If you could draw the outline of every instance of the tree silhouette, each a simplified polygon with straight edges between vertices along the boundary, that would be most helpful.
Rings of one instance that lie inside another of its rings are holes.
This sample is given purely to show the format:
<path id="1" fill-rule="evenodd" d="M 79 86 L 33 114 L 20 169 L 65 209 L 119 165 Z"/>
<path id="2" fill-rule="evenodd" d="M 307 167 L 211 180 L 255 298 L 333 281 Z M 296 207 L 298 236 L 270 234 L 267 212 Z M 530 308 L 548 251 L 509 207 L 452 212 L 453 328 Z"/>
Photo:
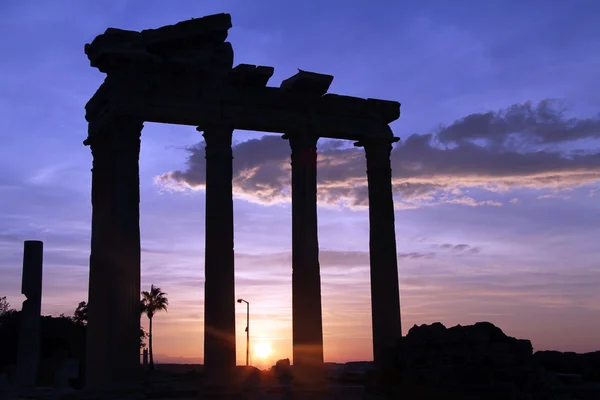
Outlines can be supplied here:
<path id="1" fill-rule="evenodd" d="M 148 344 L 149 348 L 149 361 L 150 369 L 154 370 L 153 349 L 153 343 L 152 339 L 153 335 L 153 318 L 156 312 L 163 310 L 167 312 L 168 300 L 166 294 L 159 288 L 151 285 L 150 291 L 142 291 L 141 310 L 148 316 L 149 322 Z"/>
<path id="2" fill-rule="evenodd" d="M 2 296 L 1 298 L 0 296 L 0 316 L 2 316 L 5 314 L 9 313 L 11 310 L 10 304 L 9 303 L 6 298 L 6 296 Z"/>
<path id="3" fill-rule="evenodd" d="M 78 304 L 78 305 L 71 318 L 75 323 L 79 325 L 86 326 L 88 319 L 88 307 L 87 302 L 83 301 Z M 148 335 L 143 329 L 143 327 L 140 327 L 140 348 L 143 348 L 147 345 L 143 342 Z M 141 311 L 143 313 L 143 305 Z M 142 304 L 141 300 L 139 304 Z"/>
<path id="4" fill-rule="evenodd" d="M 75 323 L 82 325 L 86 325 L 87 323 L 88 312 L 87 308 L 87 304 L 84 300 L 78 304 L 78 305 L 74 313 L 72 318 Z"/>

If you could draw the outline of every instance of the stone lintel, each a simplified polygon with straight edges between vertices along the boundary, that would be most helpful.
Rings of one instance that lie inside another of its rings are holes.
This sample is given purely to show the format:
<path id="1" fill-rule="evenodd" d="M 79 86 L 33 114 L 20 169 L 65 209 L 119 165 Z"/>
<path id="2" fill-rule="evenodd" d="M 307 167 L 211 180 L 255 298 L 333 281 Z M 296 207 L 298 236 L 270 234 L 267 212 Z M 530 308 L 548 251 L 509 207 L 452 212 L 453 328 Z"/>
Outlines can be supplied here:
<path id="1" fill-rule="evenodd" d="M 378 114 L 388 123 L 390 123 L 396 120 L 400 117 L 400 103 L 395 101 L 368 98 L 367 100 L 369 109 Z"/>
<path id="2" fill-rule="evenodd" d="M 322 96 L 327 92 L 333 80 L 333 75 L 328 75 L 305 71 L 298 69 L 298 73 L 287 79 L 281 83 L 280 88 L 285 90 L 302 93 L 310 95 Z"/>
<path id="3" fill-rule="evenodd" d="M 365 138 L 354 143 L 355 148 L 356 147 L 369 147 L 369 145 L 375 144 L 379 144 L 382 146 L 386 145 L 390 145 L 399 141 L 401 137 L 394 137 L 396 136 L 390 138 L 384 137 L 386 138 Z"/>
<path id="4" fill-rule="evenodd" d="M 276 133 L 311 132 L 320 137 L 353 140 L 361 140 L 369 138 L 393 138 L 393 134 L 389 126 L 381 119 L 373 116 L 353 114 L 344 108 L 336 108 L 337 97 L 324 97 L 313 99 L 312 105 L 305 96 L 279 91 L 275 88 L 262 88 L 276 90 L 235 90 L 230 87 L 230 99 L 204 97 L 185 101 L 170 97 L 153 96 L 149 98 L 127 96 L 113 97 L 105 103 L 99 102 L 100 106 L 90 109 L 86 118 L 90 123 L 90 130 L 97 130 L 92 127 L 102 125 L 102 120 L 110 120 L 115 115 L 131 115 L 143 121 L 187 125 L 203 127 L 210 125 L 231 125 L 236 129 Z"/>

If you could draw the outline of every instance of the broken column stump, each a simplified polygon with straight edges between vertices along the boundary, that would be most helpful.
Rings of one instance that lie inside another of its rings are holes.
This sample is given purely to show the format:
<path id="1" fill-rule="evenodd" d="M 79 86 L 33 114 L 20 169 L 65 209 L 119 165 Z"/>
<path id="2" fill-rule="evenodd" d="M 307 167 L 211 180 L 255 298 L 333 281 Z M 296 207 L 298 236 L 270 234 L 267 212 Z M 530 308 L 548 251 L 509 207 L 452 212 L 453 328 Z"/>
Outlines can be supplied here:
<path id="1" fill-rule="evenodd" d="M 41 311 L 42 283 L 43 242 L 39 241 L 32 240 L 24 242 L 22 286 L 21 292 L 27 297 L 23 304 L 20 319 L 20 327 L 18 345 L 17 368 L 17 382 L 20 387 L 30 387 L 35 386 L 39 362 L 40 344 Z"/>

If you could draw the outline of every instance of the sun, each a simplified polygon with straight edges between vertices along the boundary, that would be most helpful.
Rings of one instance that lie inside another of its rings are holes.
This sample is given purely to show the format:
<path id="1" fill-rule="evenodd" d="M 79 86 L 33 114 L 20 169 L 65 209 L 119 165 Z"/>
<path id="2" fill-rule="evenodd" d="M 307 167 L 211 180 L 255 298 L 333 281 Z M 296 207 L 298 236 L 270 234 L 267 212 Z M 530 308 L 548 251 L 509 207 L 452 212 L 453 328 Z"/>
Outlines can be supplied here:
<path id="1" fill-rule="evenodd" d="M 272 348 L 269 342 L 260 342 L 256 344 L 255 344 L 253 350 L 254 348 L 254 353 L 257 357 L 261 359 L 265 359 L 269 357 L 272 353 Z"/>

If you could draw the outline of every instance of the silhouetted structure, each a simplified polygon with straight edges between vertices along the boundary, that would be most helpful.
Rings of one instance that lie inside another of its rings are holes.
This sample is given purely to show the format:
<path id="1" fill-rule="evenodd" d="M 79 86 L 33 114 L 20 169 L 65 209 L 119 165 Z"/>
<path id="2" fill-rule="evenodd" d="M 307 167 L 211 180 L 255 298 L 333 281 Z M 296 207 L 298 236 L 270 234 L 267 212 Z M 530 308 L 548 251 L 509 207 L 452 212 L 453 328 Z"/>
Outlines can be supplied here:
<path id="1" fill-rule="evenodd" d="M 43 241 L 24 241 L 23 260 L 22 285 L 21 293 L 25 295 L 26 299 L 23 303 L 21 312 L 17 359 L 17 381 L 19 386 L 26 387 L 35 386 L 38 370 L 40 354 L 40 333 L 43 265 Z"/>
<path id="2" fill-rule="evenodd" d="M 448 327 L 438 322 L 430 325 L 413 326 L 398 343 L 396 350 L 389 352 L 396 357 L 396 369 L 382 378 L 387 379 L 388 387 L 393 394 L 388 398 L 466 399 L 533 399 L 537 400 L 560 399 L 600 399 L 600 386 L 594 383 L 600 381 L 600 352 L 583 354 L 552 352 L 538 352 L 534 354 L 531 341 L 507 336 L 500 328 L 488 322 L 478 322 L 473 325 Z M 367 392 L 378 392 L 377 388 L 370 385 L 382 377 L 367 377 Z"/>
<path id="3" fill-rule="evenodd" d="M 317 217 L 316 142 L 320 137 L 353 140 L 365 148 L 368 174 L 374 358 L 381 366 L 384 353 L 401 336 L 400 313 L 390 160 L 392 145 L 396 140 L 388 124 L 400 117 L 399 102 L 327 94 L 333 76 L 300 71 L 277 87 L 265 86 L 273 73 L 273 67 L 242 64 L 233 68 L 233 49 L 226 40 L 231 21 L 229 14 L 218 14 L 159 28 L 136 32 L 110 28 L 84 48 L 93 66 L 108 76 L 86 106 L 86 118 L 89 123 L 88 138 L 83 143 L 90 146 L 93 154 L 92 189 L 93 206 L 89 296 L 88 383 L 91 387 L 137 382 L 139 370 L 138 330 L 139 326 L 140 257 L 139 206 L 139 155 L 141 130 L 144 121 L 197 126 L 206 140 L 205 355 L 205 376 L 210 383 L 226 383 L 235 366 L 234 232 L 232 189 L 232 132 L 236 129 L 281 133 L 290 141 L 292 166 L 293 294 L 293 338 L 294 382 L 312 382 L 322 378 L 323 346 Z"/>
<path id="4" fill-rule="evenodd" d="M 67 362 L 77 360 L 80 364 L 85 358 L 85 326 L 76 322 L 71 318 L 62 315 L 58 317 L 44 316 L 40 317 L 38 362 L 35 377 L 35 385 L 45 387 L 55 385 L 57 372 Z M 17 385 L 19 381 L 18 371 L 20 339 L 20 333 L 23 320 L 23 311 L 14 311 L 0 317 L 0 375 L 5 371 L 11 383 Z M 80 379 L 75 378 L 71 384 L 75 387 L 81 387 Z M 78 377 L 83 377 L 81 369 Z M 25 391 L 29 393 L 29 388 Z"/>

